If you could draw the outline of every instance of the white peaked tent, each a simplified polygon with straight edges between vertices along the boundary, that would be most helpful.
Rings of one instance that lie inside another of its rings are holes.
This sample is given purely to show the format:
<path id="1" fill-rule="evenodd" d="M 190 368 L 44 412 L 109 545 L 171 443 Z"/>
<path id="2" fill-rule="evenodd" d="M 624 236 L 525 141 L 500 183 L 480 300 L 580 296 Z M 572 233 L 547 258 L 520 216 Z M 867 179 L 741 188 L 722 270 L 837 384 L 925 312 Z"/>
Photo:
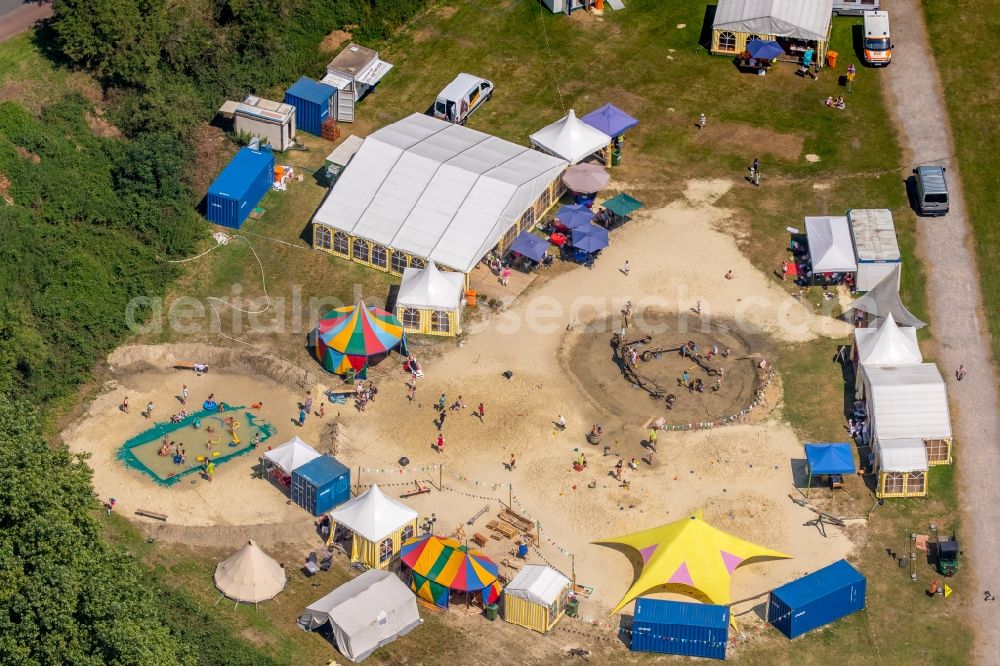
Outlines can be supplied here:
<path id="1" fill-rule="evenodd" d="M 870 432 L 875 439 L 880 440 L 914 438 L 951 440 L 952 432 L 945 383 L 936 365 L 929 363 L 894 366 L 863 366 L 864 387 L 869 406 Z"/>
<path id="2" fill-rule="evenodd" d="M 805 224 L 813 273 L 844 272 L 857 272 L 857 264 L 854 258 L 854 250 L 848 221 L 845 216 L 828 217 L 805 217 Z"/>
<path id="3" fill-rule="evenodd" d="M 363 562 L 373 569 L 387 565 L 392 557 L 399 552 L 402 542 L 414 535 L 418 513 L 403 503 L 384 494 L 377 485 L 373 485 L 368 491 L 339 506 L 329 514 L 331 521 L 331 539 L 335 533 L 337 523 L 353 531 L 351 560 Z M 384 550 L 379 546 L 387 540 L 391 540 L 391 548 Z"/>
<path id="4" fill-rule="evenodd" d="M 927 325 L 917 318 L 902 304 L 899 294 L 900 266 L 898 264 L 868 292 L 853 302 L 850 307 L 878 318 L 884 318 L 891 313 L 898 324 L 919 328 Z"/>
<path id="5" fill-rule="evenodd" d="M 310 605 L 299 619 L 299 625 L 308 630 L 314 630 L 329 621 L 339 651 L 354 663 L 363 660 L 378 648 L 392 642 L 398 637 L 408 633 L 422 622 L 419 616 L 415 597 L 406 586 L 393 573 L 377 570 L 369 570 Z"/>
<path id="6" fill-rule="evenodd" d="M 444 272 L 438 269 L 434 262 L 429 262 L 425 268 L 408 267 L 404 270 L 396 302 L 396 315 L 408 332 L 454 335 L 461 332 L 459 317 L 465 276 L 457 272 Z"/>
<path id="7" fill-rule="evenodd" d="M 890 312 L 878 328 L 855 328 L 858 361 L 862 365 L 901 365 L 922 363 L 922 357 L 917 340 L 916 331 L 913 327 L 899 327 Z"/>
<path id="8" fill-rule="evenodd" d="M 832 15 L 832 0 L 719 0 L 713 23 L 713 29 L 748 33 L 758 35 L 789 37 L 803 40 L 820 41 L 827 39 Z"/>
<path id="9" fill-rule="evenodd" d="M 320 456 L 320 454 L 308 444 L 296 436 L 291 440 L 265 453 L 264 458 L 266 462 L 287 474 L 291 474 L 294 470 Z"/>
<path id="10" fill-rule="evenodd" d="M 251 540 L 238 551 L 225 560 L 219 563 L 215 571 L 214 580 L 216 586 L 224 596 L 238 602 L 255 603 L 271 599 L 284 589 L 286 582 L 285 570 L 280 564 L 266 554 Z"/>
<path id="11" fill-rule="evenodd" d="M 531 143 L 545 152 L 565 160 L 571 164 L 575 164 L 604 149 L 611 143 L 612 138 L 576 117 L 575 112 L 571 109 L 567 116 L 539 130 L 530 136 Z"/>

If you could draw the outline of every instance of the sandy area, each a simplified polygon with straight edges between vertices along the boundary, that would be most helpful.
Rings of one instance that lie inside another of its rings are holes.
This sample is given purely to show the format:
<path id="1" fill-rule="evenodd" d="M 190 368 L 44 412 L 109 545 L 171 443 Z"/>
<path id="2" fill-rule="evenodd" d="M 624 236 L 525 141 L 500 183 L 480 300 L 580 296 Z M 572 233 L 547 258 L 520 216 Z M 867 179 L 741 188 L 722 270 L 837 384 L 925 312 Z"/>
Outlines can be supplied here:
<path id="1" fill-rule="evenodd" d="M 716 229 L 730 214 L 712 206 L 731 184 L 717 181 L 691 184 L 684 198 L 662 209 L 644 212 L 619 231 L 593 270 L 575 269 L 527 291 L 511 308 L 481 325 L 465 342 L 426 362 L 414 403 L 407 401 L 400 364 L 390 360 L 373 373 L 381 393 L 364 414 L 342 406 L 337 453 L 363 485 L 375 481 L 397 496 L 419 481 L 443 479 L 446 489 L 406 500 L 425 517 L 435 514 L 439 534 L 463 526 L 468 537 L 479 531 L 511 493 L 516 507 L 541 522 L 541 556 L 569 574 L 574 565 L 579 582 L 596 588 L 593 596 L 583 602 L 582 615 L 603 620 L 631 582 L 633 573 L 627 558 L 591 541 L 665 523 L 701 507 L 710 523 L 793 556 L 794 560 L 750 565 L 735 572 L 732 598 L 748 597 L 838 559 L 851 551 L 851 541 L 834 527 L 827 538 L 801 524 L 815 516 L 787 499 L 792 489 L 791 460 L 801 458 L 801 444 L 787 425 L 759 414 L 755 423 L 703 431 L 661 433 L 654 463 L 626 473 L 632 488 L 625 491 L 609 474 L 617 455 L 642 458 L 645 432 L 633 414 L 602 413 L 570 370 L 576 330 L 616 314 L 628 298 L 640 314 L 646 306 L 684 314 L 675 325 L 697 326 L 710 315 L 746 324 L 749 332 L 782 340 L 807 340 L 819 335 L 847 333 L 847 324 L 811 314 L 741 256 L 731 236 Z M 113 460 L 119 443 L 146 427 L 136 408 L 127 417 L 115 410 L 126 390 L 134 407 L 152 399 L 165 410 L 186 377 L 196 399 L 209 392 L 231 402 L 265 401 L 263 415 L 278 427 L 275 443 L 297 434 L 325 449 L 332 445 L 327 429 L 339 409 L 328 404 L 326 419 L 310 418 L 301 430 L 290 422 L 304 393 L 261 376 L 213 374 L 199 379 L 176 371 L 122 372 L 117 385 L 96 400 L 81 423 L 64 433 L 72 450 L 92 452 L 96 488 L 101 497 L 115 495 L 128 515 L 137 505 L 168 513 L 172 524 L 227 525 L 300 522 L 306 528 L 312 519 L 264 481 L 249 479 L 252 455 L 220 466 L 213 484 L 198 480 L 163 489 Z M 445 452 L 431 448 L 438 434 L 432 404 L 443 391 L 450 405 L 461 394 L 466 410 L 448 413 L 443 428 Z M 584 434 L 598 419 L 604 424 L 611 457 L 585 442 Z M 513 545 L 490 540 L 486 551 L 501 560 Z M 571 469 L 578 449 L 588 454 L 588 469 L 581 474 Z M 617 371 L 607 354 L 593 361 L 605 365 L 610 380 Z M 565 432 L 556 431 L 552 422 L 561 413 L 569 424 Z M 470 412 L 482 400 L 487 414 L 482 423 Z M 485 505 L 491 510 L 469 527 L 464 524 Z M 405 454 L 412 462 L 404 470 L 395 462 Z M 512 453 L 517 457 L 516 470 L 505 469 Z M 627 276 L 619 270 L 627 258 L 632 268 Z M 701 299 L 701 316 L 690 312 Z"/>

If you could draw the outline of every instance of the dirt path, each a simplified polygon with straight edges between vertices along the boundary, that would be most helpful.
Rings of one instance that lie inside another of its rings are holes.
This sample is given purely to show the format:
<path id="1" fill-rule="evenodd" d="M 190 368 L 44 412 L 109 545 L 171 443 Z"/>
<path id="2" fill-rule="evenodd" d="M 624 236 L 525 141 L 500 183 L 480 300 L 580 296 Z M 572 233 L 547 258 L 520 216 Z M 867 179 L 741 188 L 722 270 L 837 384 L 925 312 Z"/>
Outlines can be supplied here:
<path id="1" fill-rule="evenodd" d="M 48 3 L 42 4 L 22 4 L 8 10 L 4 11 L 10 3 L 1 3 L 0 8 L 0 42 L 4 41 L 29 29 L 38 21 L 52 15 L 52 5 Z"/>
<path id="2" fill-rule="evenodd" d="M 1000 489 L 995 482 L 995 471 L 1000 464 L 997 376 L 992 360 L 975 260 L 963 194 L 960 189 L 959 164 L 949 158 L 954 153 L 940 80 L 934 61 L 919 0 L 892 0 L 888 8 L 892 14 L 895 48 L 887 78 L 894 116 L 901 130 L 910 165 L 926 162 L 945 163 L 951 196 L 950 215 L 935 219 L 922 219 L 919 224 L 918 249 L 926 265 L 933 334 L 936 341 L 939 362 L 949 382 L 963 503 L 969 509 L 962 535 L 969 575 L 976 577 L 976 591 L 1000 589 L 1000 577 L 997 573 L 997 554 L 1000 550 L 1000 534 L 990 513 L 1000 502 Z M 1000 613 L 976 597 L 970 601 L 976 633 L 976 657 L 979 664 L 1000 664 Z M 953 370 L 963 363 L 972 370 L 961 385 L 954 380 Z"/>

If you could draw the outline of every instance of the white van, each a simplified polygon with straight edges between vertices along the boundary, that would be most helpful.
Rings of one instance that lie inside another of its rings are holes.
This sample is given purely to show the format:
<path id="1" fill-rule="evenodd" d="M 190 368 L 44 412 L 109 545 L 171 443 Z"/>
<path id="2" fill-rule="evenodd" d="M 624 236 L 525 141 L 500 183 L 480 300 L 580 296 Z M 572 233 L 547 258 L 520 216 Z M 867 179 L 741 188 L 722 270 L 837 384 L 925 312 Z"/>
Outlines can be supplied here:
<path id="1" fill-rule="evenodd" d="M 891 54 L 892 46 L 889 25 L 889 16 L 887 11 L 865 11 L 864 16 L 864 25 L 863 56 L 866 63 L 871 66 L 887 66 L 891 61 Z"/>
<path id="2" fill-rule="evenodd" d="M 490 99 L 494 89 L 494 85 L 491 81 L 466 73 L 461 73 L 441 91 L 434 105 L 434 117 L 454 123 L 465 124 L 469 115 L 484 102 Z"/>
<path id="3" fill-rule="evenodd" d="M 873 11 L 879 9 L 879 0 L 833 0 L 832 14 L 835 16 L 855 15 L 860 16 L 866 11 Z"/>

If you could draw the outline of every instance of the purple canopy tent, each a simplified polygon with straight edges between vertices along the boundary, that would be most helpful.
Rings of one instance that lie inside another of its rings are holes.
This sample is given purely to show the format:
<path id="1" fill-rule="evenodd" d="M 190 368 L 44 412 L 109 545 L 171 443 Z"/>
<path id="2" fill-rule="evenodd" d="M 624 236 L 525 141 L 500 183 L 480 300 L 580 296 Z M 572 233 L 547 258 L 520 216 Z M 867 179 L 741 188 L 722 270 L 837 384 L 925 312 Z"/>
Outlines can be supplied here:
<path id="1" fill-rule="evenodd" d="M 555 219 L 568 229 L 574 229 L 586 225 L 592 221 L 595 216 L 594 212 L 585 206 L 578 204 L 562 206 L 555 215 Z"/>
<path id="2" fill-rule="evenodd" d="M 639 121 L 613 105 L 609 103 L 581 117 L 581 121 L 612 137 L 617 137 L 637 125 Z"/>
<path id="3" fill-rule="evenodd" d="M 511 250 L 524 256 L 536 262 L 541 262 L 545 257 L 549 245 L 548 241 L 533 234 L 527 231 L 522 231 L 515 239 L 512 244 Z"/>

